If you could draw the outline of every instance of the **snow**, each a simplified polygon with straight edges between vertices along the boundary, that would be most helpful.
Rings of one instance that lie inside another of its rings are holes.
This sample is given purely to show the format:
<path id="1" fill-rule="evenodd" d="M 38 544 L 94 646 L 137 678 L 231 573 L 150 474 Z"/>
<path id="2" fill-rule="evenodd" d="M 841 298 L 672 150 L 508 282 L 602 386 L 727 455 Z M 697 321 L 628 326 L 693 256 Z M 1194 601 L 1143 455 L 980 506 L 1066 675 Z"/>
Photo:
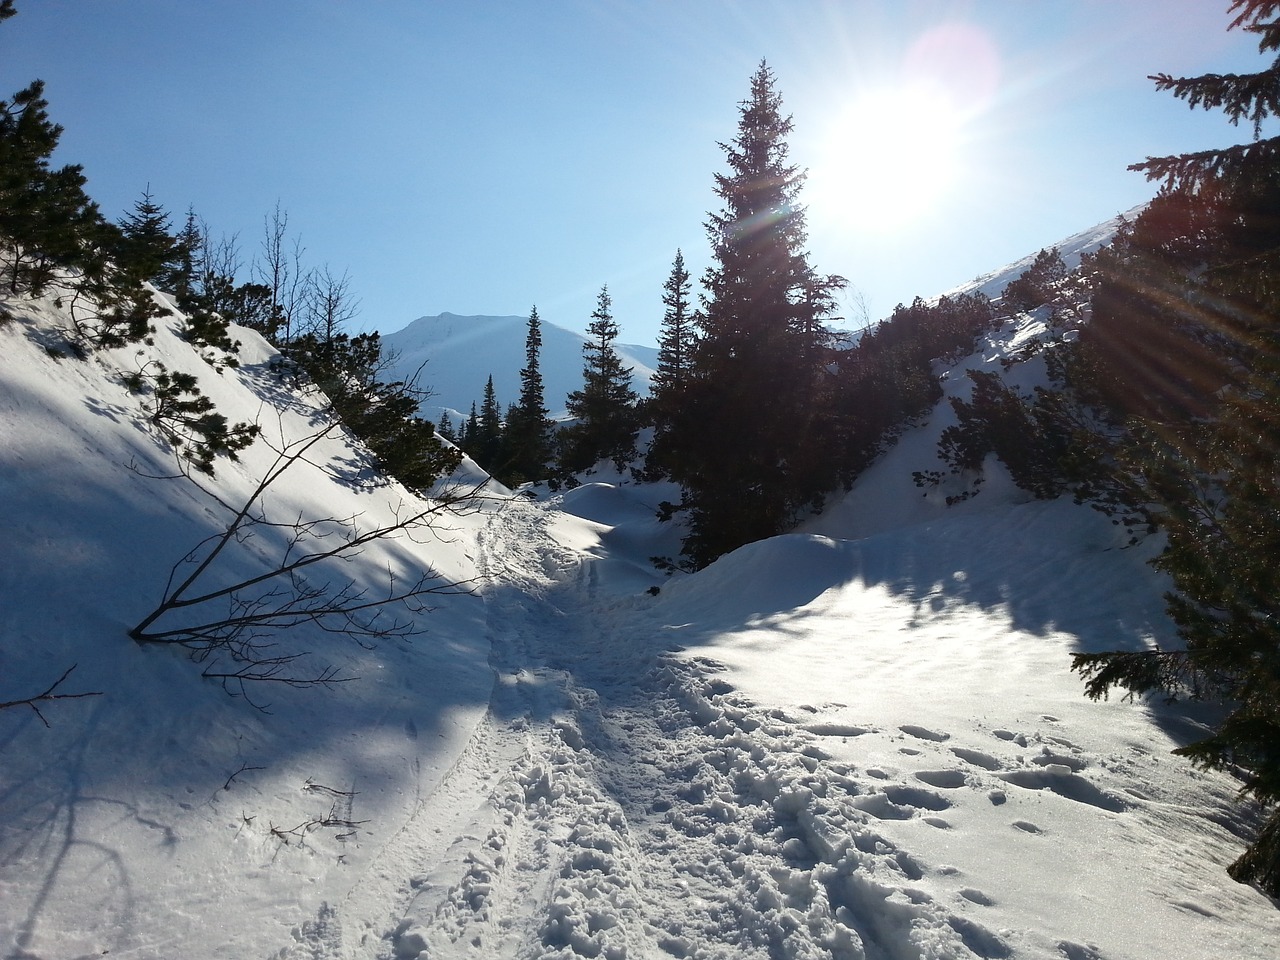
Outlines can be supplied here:
<path id="1" fill-rule="evenodd" d="M 174 470 L 118 376 L 138 362 L 130 350 L 54 360 L 60 314 L 52 303 L 7 303 L 14 319 L 0 327 L 0 489 L 7 528 L 0 560 L 0 702 L 38 693 L 74 662 L 65 690 L 102 695 L 42 704 L 48 727 L 29 709 L 0 710 L 0 942 L 5 957 L 378 958 L 1042 958 L 1056 960 L 1272 959 L 1280 952 L 1280 918 L 1274 902 L 1224 875 L 1252 827 L 1228 776 L 1195 771 L 1169 751 L 1198 733 L 1207 717 L 1158 705 L 1087 701 L 1068 665 L 1071 652 L 1173 642 L 1148 541 L 1133 547 L 1104 516 L 1064 501 L 1030 501 L 991 463 L 980 494 L 951 508 L 911 483 L 910 472 L 936 466 L 933 443 L 952 415 L 945 402 L 903 435 L 838 504 L 791 534 L 741 548 L 696 574 L 662 575 L 648 559 L 677 553 L 679 531 L 653 518 L 671 492 L 604 471 L 570 492 L 512 496 L 494 485 L 430 534 L 373 548 L 348 571 L 371 582 L 388 563 L 476 581 L 475 595 L 439 596 L 419 619 L 423 635 L 363 648 L 338 635 L 294 630 L 280 642 L 358 678 L 329 689 L 269 690 L 270 713 L 226 693 L 178 650 L 136 646 L 125 631 L 154 605 L 173 562 L 226 521 L 224 512 Z M 171 368 L 191 370 L 231 420 L 256 420 L 276 444 L 310 434 L 320 413 L 315 400 L 283 389 L 264 343 L 244 330 L 243 367 L 216 374 L 165 328 L 154 348 Z M 280 515 L 386 518 L 414 497 L 369 475 L 358 447 L 337 436 L 276 484 L 269 504 Z M 964 368 L 1000 369 L 997 359 L 1044 328 L 1025 316 L 999 330 L 946 374 L 948 392 L 967 390 Z M 212 488 L 229 503 L 244 497 L 273 457 L 265 440 L 218 469 Z M 250 576 L 269 554 L 243 550 L 225 576 Z M 350 828 L 291 829 L 327 816 L 357 824 Z M 1013 371 L 1033 382 L 1035 361 Z"/>
<path id="2" fill-rule="evenodd" d="M 1132 223 L 1145 207 L 1145 203 L 1134 207 L 1116 216 L 1054 244 L 1067 268 L 1072 270 L 1079 265 L 1082 255 L 1095 253 L 1110 243 L 1123 221 Z M 998 269 L 982 275 L 943 294 L 951 297 L 978 292 L 994 299 L 1000 296 L 1009 282 L 1031 267 L 1040 250 Z"/>

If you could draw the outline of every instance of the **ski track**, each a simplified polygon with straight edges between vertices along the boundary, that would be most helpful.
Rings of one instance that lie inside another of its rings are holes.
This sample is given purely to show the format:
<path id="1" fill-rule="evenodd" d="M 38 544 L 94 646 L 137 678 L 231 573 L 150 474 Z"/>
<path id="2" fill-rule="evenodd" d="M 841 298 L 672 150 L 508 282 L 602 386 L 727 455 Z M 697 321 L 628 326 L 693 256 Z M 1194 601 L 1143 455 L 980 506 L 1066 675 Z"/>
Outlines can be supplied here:
<path id="1" fill-rule="evenodd" d="M 682 660 L 644 641 L 642 598 L 609 596 L 599 587 L 596 562 L 555 543 L 546 530 L 550 515 L 544 506 L 515 501 L 493 516 L 481 543 L 482 571 L 491 577 L 485 598 L 495 680 L 489 712 L 453 770 L 390 841 L 343 903 L 324 907 L 278 958 L 513 958 L 835 958 L 881 960 L 1010 956 L 1011 948 L 979 918 L 991 901 L 981 891 L 965 889 L 944 903 L 919 885 L 927 869 L 876 830 L 880 820 L 920 817 L 946 828 L 937 813 L 950 805 L 940 792 L 959 785 L 953 768 L 898 784 L 878 770 L 858 775 L 821 749 L 823 736 L 855 736 L 868 731 L 818 724 L 755 707 L 718 678 L 711 660 Z M 923 729 L 902 731 L 925 746 L 945 737 Z M 954 756 L 982 767 L 985 756 L 956 749 Z"/>

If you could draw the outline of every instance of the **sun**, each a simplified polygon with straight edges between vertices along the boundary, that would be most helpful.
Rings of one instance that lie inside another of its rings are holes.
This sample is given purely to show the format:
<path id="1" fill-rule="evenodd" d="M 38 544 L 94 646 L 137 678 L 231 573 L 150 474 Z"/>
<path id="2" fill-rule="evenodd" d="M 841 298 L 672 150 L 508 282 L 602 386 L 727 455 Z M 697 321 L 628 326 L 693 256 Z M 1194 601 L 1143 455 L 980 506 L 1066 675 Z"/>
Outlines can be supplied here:
<path id="1" fill-rule="evenodd" d="M 815 162 L 809 171 L 808 190 L 810 208 L 828 219 L 839 219 L 883 232 L 913 224 L 933 210 L 959 187 L 962 170 L 961 136 L 965 122 L 964 112 L 943 89 L 925 83 L 863 91 L 834 114 L 818 140 Z"/>

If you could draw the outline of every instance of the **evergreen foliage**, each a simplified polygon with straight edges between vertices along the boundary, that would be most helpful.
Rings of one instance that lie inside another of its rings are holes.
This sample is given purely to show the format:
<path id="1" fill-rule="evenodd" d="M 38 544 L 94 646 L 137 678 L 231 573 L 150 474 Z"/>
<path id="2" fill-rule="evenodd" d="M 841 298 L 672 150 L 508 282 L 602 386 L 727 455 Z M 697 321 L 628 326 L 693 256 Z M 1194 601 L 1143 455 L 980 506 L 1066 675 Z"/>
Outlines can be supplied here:
<path id="1" fill-rule="evenodd" d="M 200 389 L 196 377 L 188 373 L 170 370 L 159 360 L 150 360 L 142 364 L 139 369 L 125 376 L 124 381 L 129 390 L 144 397 L 150 422 L 172 446 L 177 455 L 205 474 L 213 476 L 215 458 L 221 454 L 236 461 L 238 452 L 251 445 L 260 432 L 259 425 L 242 422 L 231 424 L 224 415 L 217 412 L 213 403 Z"/>
<path id="2" fill-rule="evenodd" d="M 889 318 L 863 334 L 855 346 L 833 355 L 838 371 L 836 402 L 842 481 L 848 483 L 877 456 L 886 437 L 904 423 L 929 411 L 943 394 L 933 363 L 968 351 L 994 321 L 995 313 L 989 298 L 979 293 L 941 298 L 931 305 L 917 296 L 910 306 L 899 304 Z"/>
<path id="3" fill-rule="evenodd" d="M 701 566 L 737 546 L 784 531 L 804 507 L 816 504 L 835 483 L 836 471 L 828 454 L 831 420 L 827 415 L 827 335 L 819 320 L 829 312 L 833 293 L 846 283 L 841 277 L 818 275 L 807 261 L 805 211 L 796 201 L 806 175 L 788 161 L 788 140 L 793 124 L 781 111 L 782 101 L 771 70 L 763 61 L 752 77 L 750 97 L 740 105 L 737 137 L 722 146 L 729 170 L 715 177 L 716 191 L 724 205 L 705 222 L 714 260 L 704 276 L 703 314 L 698 320 L 699 336 L 681 410 L 671 420 L 656 453 L 682 487 L 691 532 L 682 549 L 691 564 Z"/>
<path id="4" fill-rule="evenodd" d="M 569 394 L 566 405 L 575 422 L 562 429 L 559 436 L 559 464 L 562 473 L 571 474 L 588 470 L 601 460 L 611 459 L 619 469 L 635 455 L 635 438 L 638 430 L 637 395 L 632 387 L 632 372 L 623 362 L 614 345 L 620 330 L 612 315 L 612 301 L 606 286 L 601 288 L 588 330 L 589 337 L 583 346 L 584 360 L 583 387 Z"/>
<path id="5" fill-rule="evenodd" d="M 1147 161 L 1135 166 L 1164 184 L 1160 195 L 1098 263 L 1100 275 L 1092 322 L 1081 344 L 1073 381 L 1135 421 L 1144 437 L 1140 465 L 1148 494 L 1168 536 L 1168 548 L 1155 562 L 1174 581 L 1168 607 L 1186 645 L 1184 650 L 1077 655 L 1089 697 L 1105 697 L 1110 690 L 1220 699 L 1229 713 L 1210 736 L 1179 750 L 1201 766 L 1244 771 L 1243 792 L 1272 811 L 1258 838 L 1229 869 L 1232 876 L 1280 897 L 1280 579 L 1274 560 L 1280 553 L 1280 324 L 1280 141 L 1257 139 L 1260 123 L 1280 102 L 1280 62 L 1257 74 L 1152 79 L 1193 106 L 1223 110 L 1233 122 L 1250 120 L 1256 138 L 1251 144 Z M 1280 3 L 1234 0 L 1232 25 L 1258 33 L 1262 52 L 1280 50 Z"/>
<path id="6" fill-rule="evenodd" d="M 138 282 L 150 282 L 160 285 L 180 267 L 180 252 L 177 239 L 171 232 L 169 215 L 154 198 L 148 185 L 130 212 L 118 224 L 119 229 L 112 253 L 116 265 L 125 275 Z"/>
<path id="7" fill-rule="evenodd" d="M 667 435 L 678 420 L 686 389 L 693 372 L 693 361 L 696 344 L 696 325 L 700 318 L 692 304 L 691 277 L 685 265 L 682 251 L 677 250 L 668 279 L 664 283 L 662 301 L 665 308 L 659 335 L 657 365 L 651 384 L 651 393 L 646 407 L 655 431 L 647 462 L 648 473 L 654 477 L 667 475 L 668 469 L 660 462 L 667 445 Z"/>
<path id="8" fill-rule="evenodd" d="M 1053 300 L 1055 288 L 1066 280 L 1070 272 L 1063 261 L 1057 248 L 1046 250 L 1042 249 L 1036 256 L 1031 267 L 1006 286 L 1002 298 L 1005 306 L 1013 310 L 1030 311 Z"/>
<path id="9" fill-rule="evenodd" d="M 43 82 L 38 79 L 8 100 L 0 100 L 0 239 L 0 274 L 12 294 L 38 295 L 47 289 L 59 269 L 80 269 L 101 274 L 105 269 L 102 249 L 111 235 L 97 207 L 84 191 L 86 180 L 81 165 L 50 166 L 63 129 L 49 118 Z"/>
<path id="10" fill-rule="evenodd" d="M 521 389 L 518 402 L 510 408 L 504 432 L 505 461 L 500 479 L 509 485 L 541 479 L 545 474 L 547 466 L 552 457 L 552 424 L 545 405 L 544 386 L 540 363 L 542 340 L 540 319 L 535 305 L 529 315 L 525 347 L 526 362 L 520 373 Z"/>
<path id="11" fill-rule="evenodd" d="M 477 462 L 492 473 L 497 471 L 502 451 L 502 432 L 503 428 L 501 408 L 497 398 L 492 374 L 490 374 L 484 389 L 475 431 L 469 439 L 468 451 Z"/>
<path id="12" fill-rule="evenodd" d="M 459 432 L 459 445 L 469 453 L 478 433 L 479 425 L 476 402 L 472 401 L 470 411 Z"/>
<path id="13" fill-rule="evenodd" d="M 353 435 L 360 439 L 374 456 L 377 468 L 413 490 L 427 490 L 443 475 L 453 471 L 462 455 L 439 440 L 434 425 L 415 414 L 426 394 L 411 381 L 386 381 L 381 378 L 389 365 L 377 332 L 352 337 L 342 332 L 326 338 L 314 331 L 296 337 L 288 346 L 287 355 L 326 394 L 334 412 Z"/>

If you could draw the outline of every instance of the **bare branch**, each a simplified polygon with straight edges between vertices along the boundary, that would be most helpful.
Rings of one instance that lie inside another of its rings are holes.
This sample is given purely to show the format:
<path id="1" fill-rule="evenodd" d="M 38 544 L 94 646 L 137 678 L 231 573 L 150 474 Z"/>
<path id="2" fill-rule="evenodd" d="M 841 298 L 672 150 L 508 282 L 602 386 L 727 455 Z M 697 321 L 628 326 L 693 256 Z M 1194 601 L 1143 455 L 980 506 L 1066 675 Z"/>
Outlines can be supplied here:
<path id="1" fill-rule="evenodd" d="M 55 692 L 76 668 L 77 664 L 73 664 L 53 683 L 44 691 L 33 696 L 22 699 L 0 703 L 0 710 L 14 707 L 27 706 L 31 708 L 47 728 L 51 726 L 39 708 L 38 704 L 50 701 L 68 699 L 76 699 L 103 695 L 100 691 L 69 694 Z"/>

